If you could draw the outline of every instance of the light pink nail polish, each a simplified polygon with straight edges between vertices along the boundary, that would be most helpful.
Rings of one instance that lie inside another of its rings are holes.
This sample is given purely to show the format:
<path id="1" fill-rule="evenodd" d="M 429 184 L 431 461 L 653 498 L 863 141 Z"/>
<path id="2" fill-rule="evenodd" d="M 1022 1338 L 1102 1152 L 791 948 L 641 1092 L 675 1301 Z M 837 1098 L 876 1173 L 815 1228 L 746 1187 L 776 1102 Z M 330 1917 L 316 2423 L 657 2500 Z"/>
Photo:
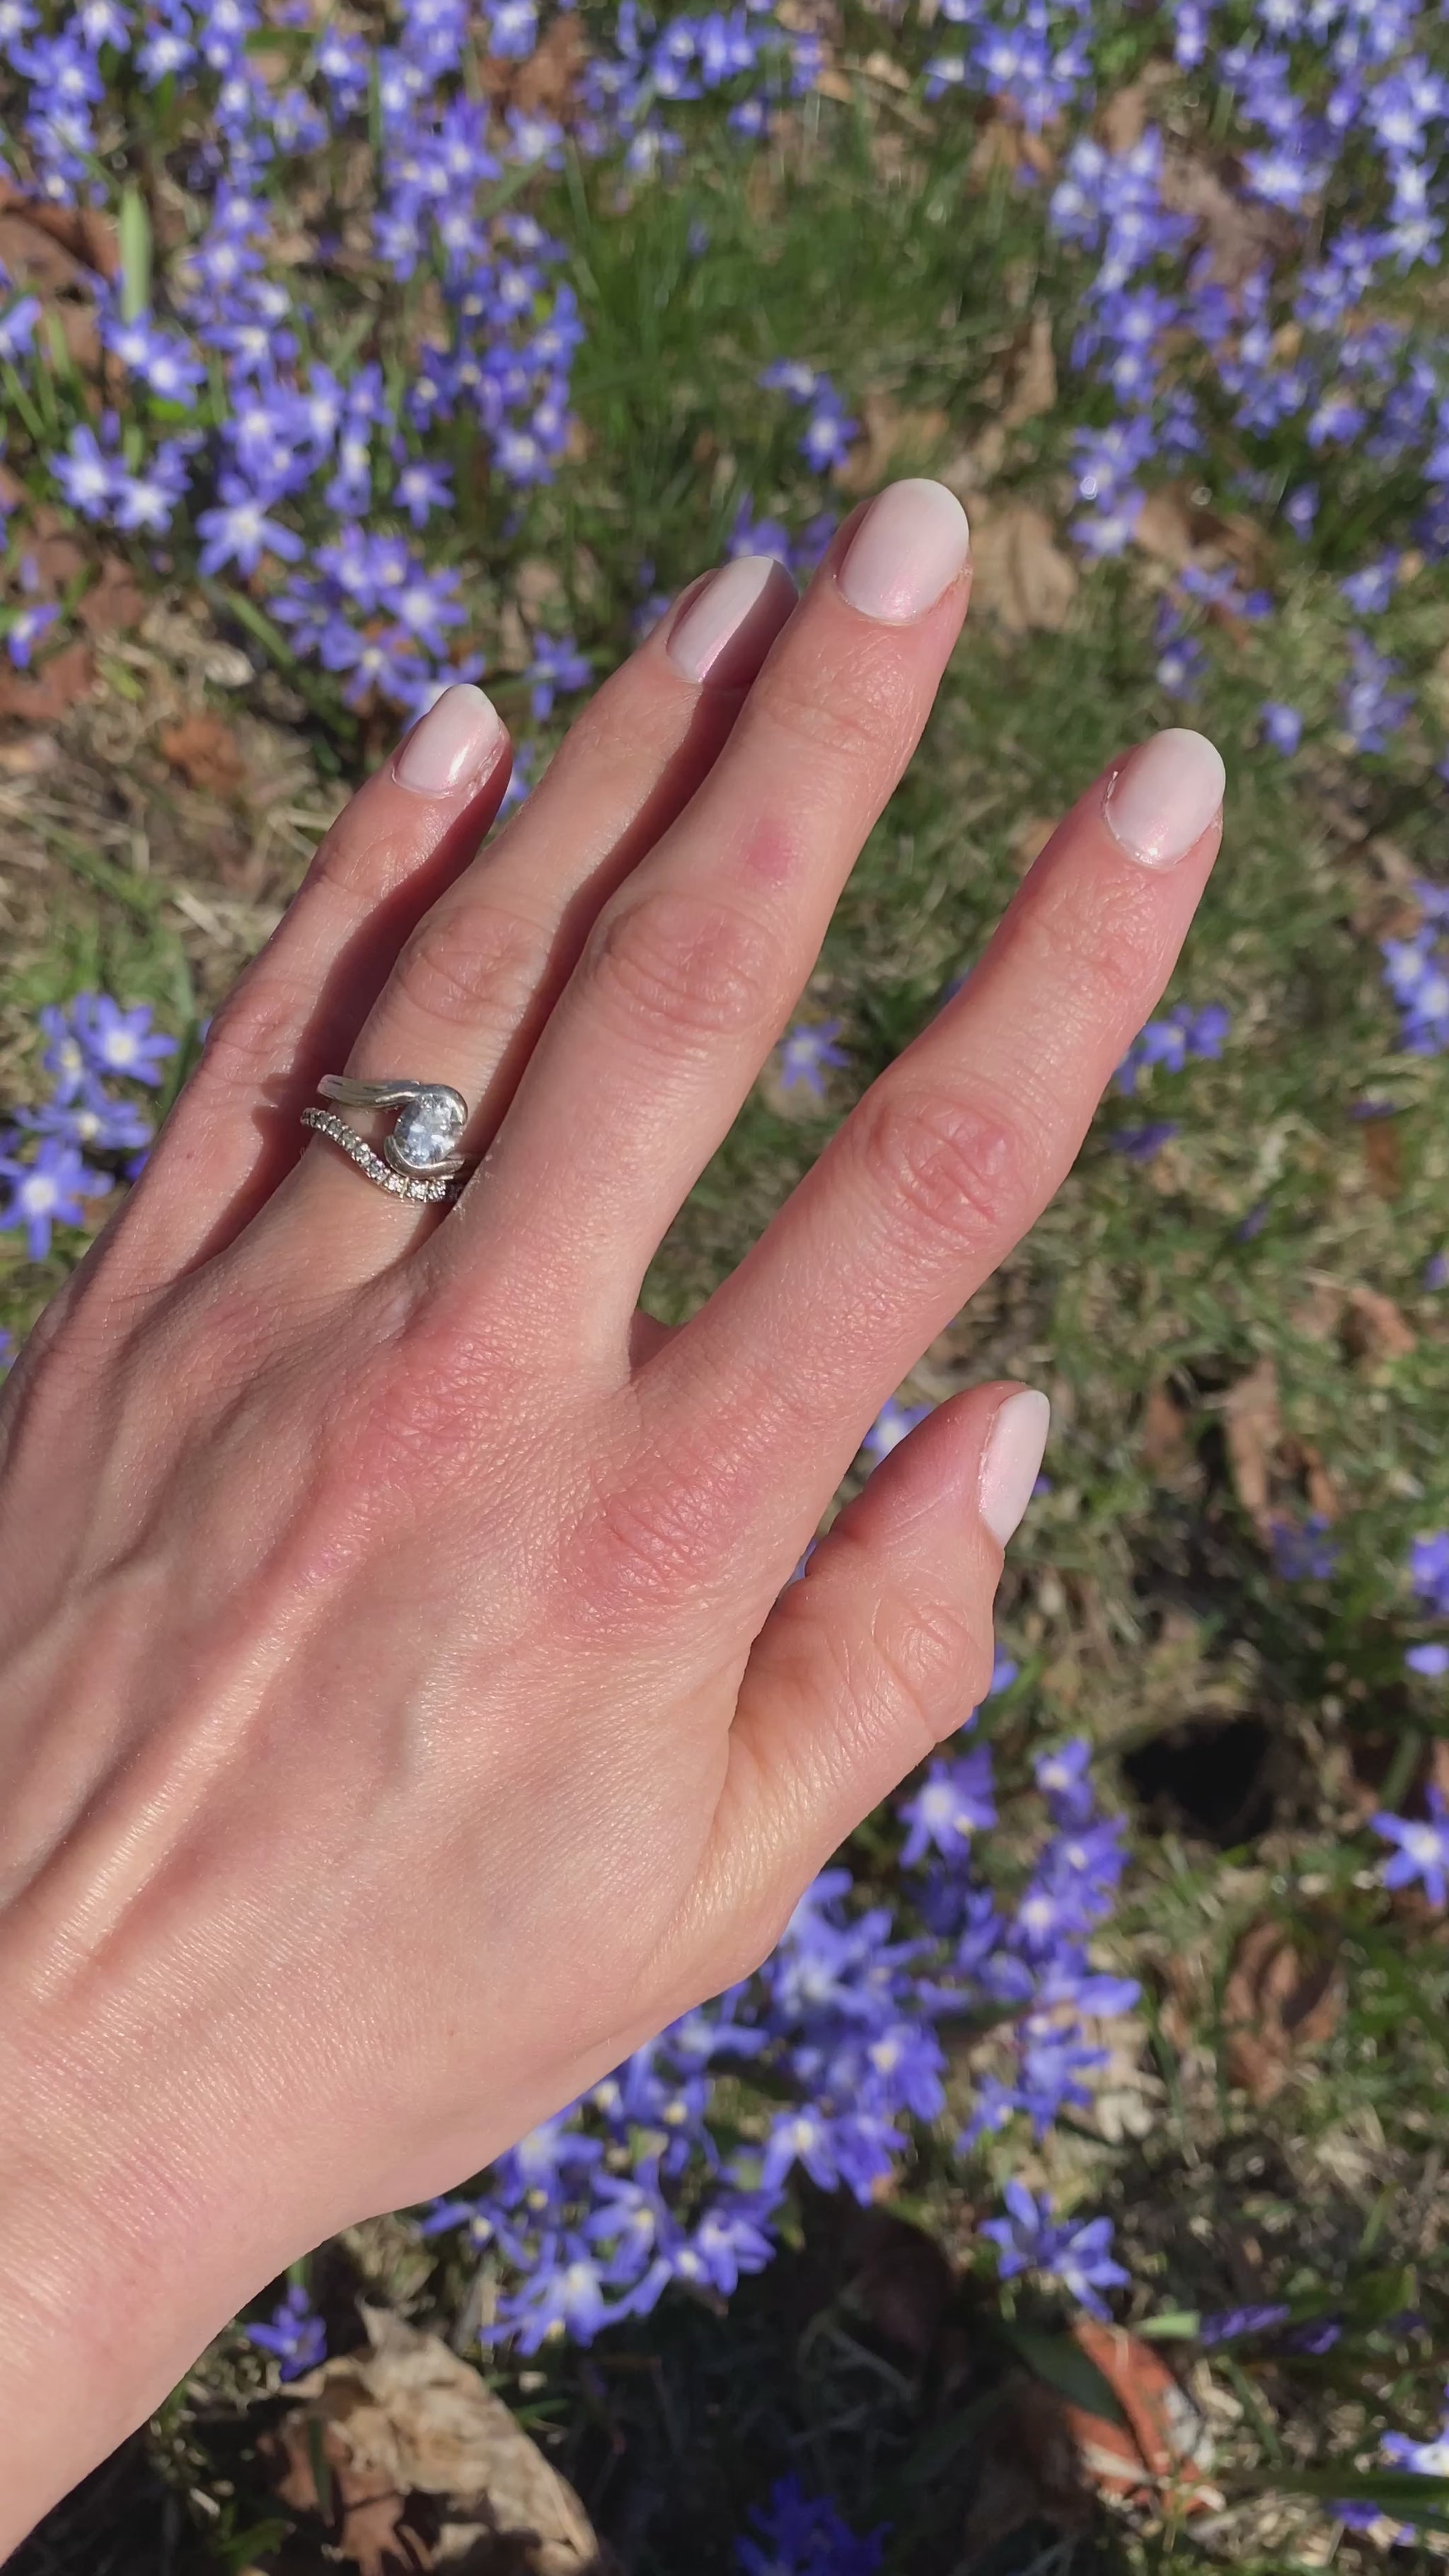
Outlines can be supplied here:
<path id="1" fill-rule="evenodd" d="M 740 687 L 753 677 L 761 657 L 759 635 L 751 636 L 753 613 L 772 590 L 779 592 L 779 617 L 764 624 L 770 641 L 788 606 L 784 586 L 794 589 L 787 569 L 771 556 L 746 556 L 721 566 L 684 608 L 667 639 L 666 652 L 677 670 L 690 682 Z M 730 648 L 739 637 L 741 649 L 732 653 Z"/>
<path id="2" fill-rule="evenodd" d="M 1020 1524 L 1041 1467 L 1050 1419 L 1050 1402 L 1040 1390 L 1024 1389 L 1006 1398 L 993 1419 L 982 1461 L 979 1492 L 980 1517 L 999 1545 L 1005 1547 Z"/>
<path id="3" fill-rule="evenodd" d="M 1190 729 L 1168 728 L 1134 750 L 1108 782 L 1104 810 L 1108 826 L 1125 852 L 1142 866 L 1159 870 L 1174 866 L 1195 846 L 1220 812 L 1227 778 L 1221 756 L 1210 740 Z"/>
<path id="4" fill-rule="evenodd" d="M 393 760 L 393 779 L 416 793 L 432 796 L 459 790 L 480 774 L 503 737 L 503 724 L 486 693 L 469 682 L 449 686 L 407 735 Z"/>
<path id="5" fill-rule="evenodd" d="M 956 497 L 939 482 L 911 477 L 886 488 L 871 504 L 858 527 L 837 574 L 838 588 L 850 604 L 870 618 L 893 623 L 909 622 L 933 606 L 963 571 L 969 556 L 969 529 L 965 511 Z"/>

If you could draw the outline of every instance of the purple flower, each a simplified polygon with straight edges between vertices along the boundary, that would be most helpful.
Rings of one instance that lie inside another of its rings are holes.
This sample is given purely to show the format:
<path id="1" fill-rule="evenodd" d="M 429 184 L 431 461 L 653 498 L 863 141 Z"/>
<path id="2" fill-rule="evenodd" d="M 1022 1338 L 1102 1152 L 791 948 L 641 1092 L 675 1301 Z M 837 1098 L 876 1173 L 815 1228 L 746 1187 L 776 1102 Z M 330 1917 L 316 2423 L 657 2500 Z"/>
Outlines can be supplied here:
<path id="1" fill-rule="evenodd" d="M 780 1075 L 782 1088 L 788 1091 L 802 1084 L 819 1100 L 825 1097 L 825 1068 L 846 1068 L 849 1059 L 836 1043 L 844 1023 L 838 1019 L 817 1025 L 799 1024 L 789 1031 L 781 1046 Z"/>
<path id="2" fill-rule="evenodd" d="M 1384 1885 L 1394 1890 L 1421 1880 L 1430 1904 L 1441 1911 L 1449 1902 L 1449 1811 L 1439 1787 L 1430 1781 L 1425 1792 L 1429 1813 L 1426 1820 L 1407 1819 L 1381 1812 L 1371 1818 L 1372 1830 L 1397 1847 L 1380 1871 Z"/>
<path id="3" fill-rule="evenodd" d="M 541 633 L 535 636 L 533 656 L 526 675 L 532 681 L 531 708 L 535 721 L 543 722 L 551 715 L 558 692 L 574 692 L 587 684 L 591 675 L 591 667 L 586 657 L 579 652 L 572 634 L 557 638 Z"/>
<path id="4" fill-rule="evenodd" d="M 83 1200 L 107 1193 L 113 1185 L 109 1175 L 87 1167 L 78 1149 L 58 1137 L 44 1137 L 32 1161 L 24 1164 L 11 1155 L 0 1153 L 0 1178 L 10 1182 L 9 1194 L 0 1225 L 25 1228 L 29 1257 L 35 1262 L 47 1258 L 54 1224 L 77 1225 L 84 1223 Z"/>
<path id="5" fill-rule="evenodd" d="M 1412 1542 L 1409 1557 L 1409 1577 L 1412 1588 L 1423 1606 L 1443 1616 L 1449 1616 L 1449 1528 L 1431 1533 Z"/>
<path id="6" fill-rule="evenodd" d="M 997 1815 L 992 1786 L 992 1761 L 989 1748 L 983 1746 L 953 1760 L 937 1757 L 930 1762 L 925 1781 L 913 1797 L 903 1802 L 898 1813 L 909 1830 L 900 1857 L 904 1868 L 916 1867 L 930 1849 L 954 1858 L 973 1833 L 995 1824 Z"/>
<path id="7" fill-rule="evenodd" d="M 108 995 L 80 995 L 71 1008 L 75 1034 L 86 1063 L 94 1073 L 105 1076 L 122 1076 L 152 1084 L 160 1083 L 162 1060 L 176 1052 L 177 1041 L 153 1028 L 150 1006 L 140 1005 L 128 1011 Z"/>
<path id="8" fill-rule="evenodd" d="M 1274 2331 L 1289 2320 L 1291 2310 L 1287 2304 L 1264 2303 L 1256 2305 L 1247 2305 L 1201 2317 L 1198 2329 L 1199 2341 L 1210 2348 L 1220 2344 Z"/>
<path id="9" fill-rule="evenodd" d="M 889 1398 L 862 1440 L 862 1450 L 879 1461 L 889 1455 L 934 1408 L 930 1403 L 912 1407 L 901 1405 L 896 1398 Z"/>
<path id="10" fill-rule="evenodd" d="M 1422 1677 L 1437 1679 L 1449 1675 L 1449 1644 L 1441 1642 L 1427 1642 L 1412 1646 L 1406 1650 L 1404 1659 L 1406 1667 Z"/>
<path id="11" fill-rule="evenodd" d="M 327 2332 L 300 2282 L 295 2282 L 280 2305 L 271 2312 L 271 2325 L 241 2327 L 250 2344 L 260 2344 L 260 2350 L 276 2354 L 284 2380 L 299 2380 L 305 2370 L 315 2370 L 317 2363 L 327 2361 Z"/>
<path id="12" fill-rule="evenodd" d="M 1101 2291 L 1128 2283 L 1129 2275 L 1112 2257 L 1113 2224 L 1105 2217 L 1075 2227 L 1054 2222 L 1045 2197 L 1038 2203 L 1024 2185 L 1013 2179 L 1003 2189 L 1008 2217 L 984 2222 L 980 2232 L 998 2244 L 1001 2276 L 1011 2278 L 1029 2269 L 1058 2282 L 1093 2315 L 1106 2321 L 1110 2314 Z"/>
<path id="13" fill-rule="evenodd" d="M 301 536 L 268 515 L 268 505 L 234 475 L 225 475 L 220 479 L 221 505 L 198 513 L 196 525 L 203 542 L 199 560 L 201 573 L 211 575 L 233 563 L 244 576 L 254 572 L 266 552 L 289 562 L 297 561 L 305 551 Z"/>
<path id="14" fill-rule="evenodd" d="M 1326 1580 L 1331 1576 L 1338 1561 L 1338 1547 L 1327 1535 L 1330 1524 L 1322 1514 L 1310 1514 L 1301 1525 L 1283 1516 L 1274 1517 L 1270 1526 L 1270 1540 L 1275 1570 L 1282 1579 L 1289 1581 Z"/>
<path id="15" fill-rule="evenodd" d="M 1303 717 L 1297 709 L 1283 702 L 1270 700 L 1265 702 L 1260 712 L 1260 721 L 1264 740 L 1285 756 L 1290 756 L 1298 749 L 1303 730 Z"/>
<path id="16" fill-rule="evenodd" d="M 293 2284 L 267 2323 L 249 2323 L 243 2328 L 249 2342 L 273 2355 L 280 2361 L 280 2375 L 283 2381 L 295 2380 L 321 2363 L 326 2358 L 326 2330 L 322 2319 L 314 2313 L 306 2288 Z"/>
<path id="17" fill-rule="evenodd" d="M 742 2576 L 877 2576 L 882 2560 L 887 2527 L 863 2537 L 855 2535 L 828 2498 L 806 2496 L 796 2476 L 782 2478 L 772 2489 L 767 2505 L 751 2507 L 747 2520 L 754 2536 L 743 2535 L 736 2540 L 736 2561 Z"/>

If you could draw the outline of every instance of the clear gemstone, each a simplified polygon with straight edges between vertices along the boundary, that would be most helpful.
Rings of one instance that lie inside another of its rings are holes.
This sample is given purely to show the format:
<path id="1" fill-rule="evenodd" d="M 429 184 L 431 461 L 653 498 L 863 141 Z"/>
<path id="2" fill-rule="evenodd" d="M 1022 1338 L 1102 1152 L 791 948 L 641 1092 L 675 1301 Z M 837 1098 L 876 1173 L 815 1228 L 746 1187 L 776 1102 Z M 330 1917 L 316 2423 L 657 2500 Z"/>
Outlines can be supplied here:
<path id="1" fill-rule="evenodd" d="M 426 1171 L 455 1150 L 464 1124 L 464 1110 L 455 1095 L 432 1090 L 401 1111 L 392 1130 L 392 1141 L 398 1160 L 413 1171 Z"/>

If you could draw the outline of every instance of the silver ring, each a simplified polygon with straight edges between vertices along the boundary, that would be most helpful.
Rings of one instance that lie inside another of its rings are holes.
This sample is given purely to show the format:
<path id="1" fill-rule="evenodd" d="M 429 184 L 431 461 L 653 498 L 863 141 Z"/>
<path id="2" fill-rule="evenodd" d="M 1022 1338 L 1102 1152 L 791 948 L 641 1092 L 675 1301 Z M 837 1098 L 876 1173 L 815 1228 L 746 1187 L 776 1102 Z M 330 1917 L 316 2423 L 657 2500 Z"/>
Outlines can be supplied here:
<path id="1" fill-rule="evenodd" d="M 361 1172 L 385 1192 L 419 1203 L 435 1204 L 456 1199 L 465 1186 L 469 1167 L 453 1148 L 466 1127 L 469 1111 L 463 1096 L 450 1086 L 405 1078 L 368 1082 L 329 1074 L 317 1084 L 320 1096 L 350 1106 L 398 1110 L 380 1156 L 350 1123 L 332 1111 L 310 1105 L 301 1112 L 301 1123 L 335 1142 Z"/>

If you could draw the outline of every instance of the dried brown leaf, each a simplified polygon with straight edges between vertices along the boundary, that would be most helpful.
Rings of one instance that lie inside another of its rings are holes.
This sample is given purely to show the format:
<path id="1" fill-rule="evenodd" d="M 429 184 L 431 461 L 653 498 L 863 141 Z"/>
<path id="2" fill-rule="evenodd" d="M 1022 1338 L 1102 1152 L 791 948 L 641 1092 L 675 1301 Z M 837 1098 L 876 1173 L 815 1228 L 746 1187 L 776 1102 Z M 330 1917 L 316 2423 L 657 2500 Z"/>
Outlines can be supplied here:
<path id="1" fill-rule="evenodd" d="M 1127 2330 L 1080 2316 L 1071 2328 L 1074 2341 L 1109 2385 L 1123 2419 L 1120 2423 L 1069 2402 L 1063 2409 L 1081 2470 L 1091 2485 L 1108 2500 L 1152 2501 L 1178 2518 L 1219 2507 L 1222 2499 L 1204 2480 L 1212 2455 L 1206 2428 L 1195 2407 L 1151 2344 Z"/>
<path id="2" fill-rule="evenodd" d="M 941 409 L 902 410 L 886 392 L 874 388 L 866 392 L 859 406 L 864 433 L 837 468 L 833 478 L 839 487 L 854 495 L 872 493 L 894 475 L 920 471 L 933 461 L 949 431 L 949 416 Z"/>
<path id="3" fill-rule="evenodd" d="M 130 630 L 139 625 L 145 616 L 147 603 L 129 568 L 119 556 L 108 553 L 101 557 L 96 578 L 81 598 L 76 612 L 80 622 L 93 635 Z"/>
<path id="4" fill-rule="evenodd" d="M 973 530 L 973 608 L 996 618 L 1009 634 L 1062 630 L 1069 621 L 1080 580 L 1075 565 L 1057 544 L 1053 525 L 1043 512 L 1026 501 L 1015 501 L 984 511 L 978 503 Z"/>
<path id="5" fill-rule="evenodd" d="M 1136 80 L 1110 96 L 1102 103 L 1096 118 L 1096 134 L 1114 156 L 1124 154 L 1139 144 L 1156 110 L 1157 95 L 1179 77 L 1175 66 L 1165 62 L 1148 62 Z"/>
<path id="6" fill-rule="evenodd" d="M 1159 1382 L 1150 1389 L 1143 1412 L 1140 1452 L 1144 1464 L 1156 1474 L 1179 1466 L 1187 1452 L 1187 1426 L 1185 1413 L 1167 1383 Z"/>
<path id="7" fill-rule="evenodd" d="M 1242 1505 L 1265 1535 L 1270 1523 L 1270 1470 L 1282 1431 L 1276 1368 L 1272 1358 L 1264 1358 L 1228 1392 L 1224 1407 L 1227 1447 L 1234 1488 Z"/>
<path id="8" fill-rule="evenodd" d="M 1163 174 L 1162 197 L 1169 210 L 1187 215 L 1195 222 L 1210 256 L 1212 277 L 1223 286 L 1238 287 L 1264 264 L 1265 258 L 1290 246 L 1294 237 L 1292 219 L 1260 201 L 1243 197 L 1206 161 L 1194 155 L 1169 152 Z"/>
<path id="9" fill-rule="evenodd" d="M 506 65 L 508 98 L 528 114 L 540 112 L 563 120 L 574 104 L 577 84 L 587 53 L 579 14 L 572 10 L 553 19 L 527 59 Z"/>
<path id="10" fill-rule="evenodd" d="M 246 768 L 233 728 L 220 717 L 199 711 L 184 718 L 179 724 L 162 730 L 159 738 L 161 750 L 169 765 L 184 775 L 192 787 L 226 800 L 240 790 Z"/>
<path id="11" fill-rule="evenodd" d="M 1004 428 L 1018 428 L 1034 418 L 1050 413 L 1056 407 L 1058 388 L 1050 315 L 1042 309 L 1033 314 L 1027 343 L 1013 375 L 1010 393 L 1001 417 Z"/>
<path id="12" fill-rule="evenodd" d="M 436 2337 L 419 2333 L 385 2311 L 363 2308 L 372 2349 L 329 2361 L 291 2386 L 294 2408 L 282 2426 L 278 2492 L 307 2511 L 317 2509 L 303 2491 L 319 2441 L 334 2472 L 333 2519 L 341 2518 L 348 2538 L 333 2537 L 372 2576 L 447 2562 L 468 2568 L 469 2576 L 605 2576 L 606 2561 L 577 2497 L 475 2370 Z M 440 2526 L 446 2530 L 446 2547 L 436 2546 Z"/>
<path id="13" fill-rule="evenodd" d="M 852 2298 L 882 2335 L 923 2364 L 934 2350 L 949 2307 L 954 2282 L 951 2264 L 940 2246 L 925 2232 L 885 2210 L 863 2210 L 849 2240 Z"/>
<path id="14" fill-rule="evenodd" d="M 15 778 L 38 776 L 56 767 L 60 759 L 60 748 L 53 734 L 40 732 L 0 743 L 0 774 Z"/>
<path id="15" fill-rule="evenodd" d="M 1177 572 L 1194 559 L 1197 549 L 1192 510 L 1180 490 L 1173 486 L 1164 486 L 1148 494 L 1132 531 L 1132 541 L 1139 549 Z"/>
<path id="16" fill-rule="evenodd" d="M 37 725 L 51 725 L 92 688 L 95 666 L 89 645 L 79 639 L 60 649 L 31 673 L 0 668 L 0 717 L 15 717 Z"/>
<path id="17" fill-rule="evenodd" d="M 1391 1298 L 1365 1285 L 1350 1288 L 1348 1300 L 1350 1314 L 1345 1327 L 1345 1336 L 1351 1355 L 1377 1360 L 1394 1359 L 1409 1355 L 1417 1348 L 1417 1336 Z"/>
<path id="18" fill-rule="evenodd" d="M 1359 1125 L 1362 1155 L 1370 1188 L 1376 1196 L 1387 1201 L 1395 1200 L 1400 1194 L 1402 1185 L 1402 1159 L 1399 1132 L 1393 1119 L 1365 1119 Z"/>
<path id="19" fill-rule="evenodd" d="M 1283 2089 L 1296 2063 L 1332 2037 L 1342 2008 L 1342 1989 L 1337 1970 L 1335 1944 L 1305 1958 L 1284 1924 L 1266 1916 L 1248 1927 L 1237 1946 L 1225 1982 L 1222 2011 L 1228 2080 L 1247 2091 L 1256 2104 L 1265 2104 Z"/>

